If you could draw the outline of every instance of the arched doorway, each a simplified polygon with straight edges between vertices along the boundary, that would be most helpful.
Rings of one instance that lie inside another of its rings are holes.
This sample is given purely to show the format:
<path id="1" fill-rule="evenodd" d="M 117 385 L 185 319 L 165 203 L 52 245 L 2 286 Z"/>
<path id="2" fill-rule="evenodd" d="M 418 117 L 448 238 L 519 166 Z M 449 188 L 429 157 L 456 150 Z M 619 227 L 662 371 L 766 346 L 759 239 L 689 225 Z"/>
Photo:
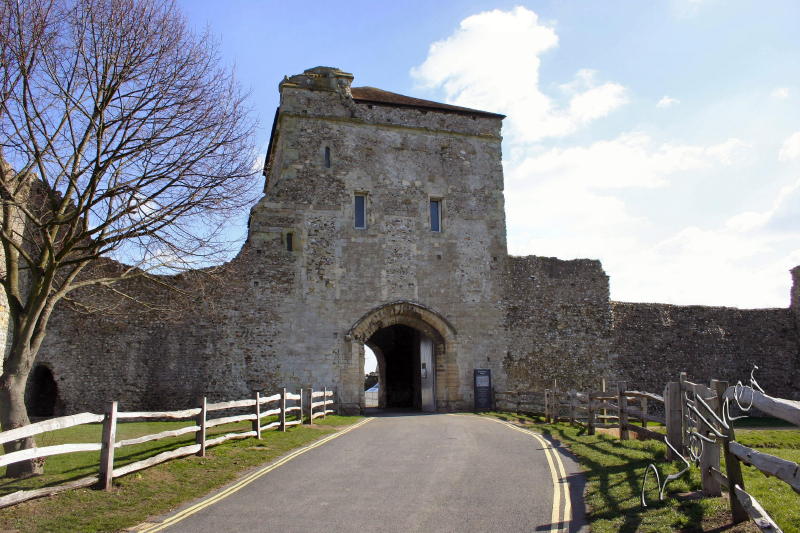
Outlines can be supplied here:
<path id="1" fill-rule="evenodd" d="M 373 350 L 378 361 L 379 408 L 410 408 L 427 411 L 435 411 L 435 380 L 432 340 L 419 330 L 402 324 L 395 324 L 378 329 L 365 343 Z"/>
<path id="2" fill-rule="evenodd" d="M 456 330 L 447 320 L 434 310 L 413 302 L 399 301 L 382 305 L 366 314 L 350 328 L 345 338 L 347 345 L 345 349 L 352 354 L 354 371 L 342 376 L 341 400 L 344 405 L 349 404 L 351 410 L 363 410 L 365 403 L 363 385 L 356 390 L 350 390 L 349 383 L 364 383 L 364 345 L 370 346 L 378 362 L 379 386 L 379 406 L 411 408 L 425 411 L 452 410 L 452 404 L 460 399 L 458 388 L 458 372 L 456 358 Z"/>
<path id="3" fill-rule="evenodd" d="M 34 367 L 29 377 L 26 392 L 26 402 L 29 414 L 35 417 L 50 417 L 55 416 L 57 407 L 58 397 L 58 390 L 57 385 L 51 370 L 47 366 L 39 364 Z"/>

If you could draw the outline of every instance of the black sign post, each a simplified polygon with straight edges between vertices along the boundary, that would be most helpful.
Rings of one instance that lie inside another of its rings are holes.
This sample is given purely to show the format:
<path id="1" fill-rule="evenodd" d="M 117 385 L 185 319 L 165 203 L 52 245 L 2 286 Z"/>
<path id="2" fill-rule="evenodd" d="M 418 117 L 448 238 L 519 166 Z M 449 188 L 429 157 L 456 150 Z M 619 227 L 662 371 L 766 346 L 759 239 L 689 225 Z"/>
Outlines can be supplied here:
<path id="1" fill-rule="evenodd" d="M 492 394 L 491 371 L 490 369 L 474 369 L 474 407 L 475 411 L 492 409 Z"/>

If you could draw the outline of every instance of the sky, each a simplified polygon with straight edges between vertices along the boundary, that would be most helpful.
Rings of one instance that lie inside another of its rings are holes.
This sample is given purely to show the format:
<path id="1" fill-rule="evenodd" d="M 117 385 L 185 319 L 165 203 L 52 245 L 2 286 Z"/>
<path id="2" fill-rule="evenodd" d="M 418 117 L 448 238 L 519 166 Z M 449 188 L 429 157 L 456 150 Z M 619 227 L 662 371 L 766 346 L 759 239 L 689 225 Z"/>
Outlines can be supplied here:
<path id="1" fill-rule="evenodd" d="M 257 142 L 265 152 L 281 79 L 318 65 L 338 67 L 355 75 L 354 86 L 372 86 L 408 95 L 505 114 L 503 149 L 508 240 L 510 254 L 599 259 L 609 277 L 612 300 L 742 307 L 787 307 L 791 282 L 789 270 L 800 261 L 800 2 L 719 0 L 490 2 L 481 0 L 306 2 L 239 0 L 178 0 L 194 29 L 207 29 L 218 41 L 222 60 L 233 66 L 242 85 L 251 91 L 251 105 L 260 123 Z M 244 235 L 244 221 L 231 230 Z"/>

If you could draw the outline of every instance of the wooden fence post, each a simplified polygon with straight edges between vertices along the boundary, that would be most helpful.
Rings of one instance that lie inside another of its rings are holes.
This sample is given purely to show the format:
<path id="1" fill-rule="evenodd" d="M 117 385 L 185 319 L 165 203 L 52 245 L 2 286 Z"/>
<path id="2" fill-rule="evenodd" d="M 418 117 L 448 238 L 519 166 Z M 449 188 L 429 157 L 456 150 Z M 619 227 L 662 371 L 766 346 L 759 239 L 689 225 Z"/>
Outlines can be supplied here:
<path id="1" fill-rule="evenodd" d="M 684 455 L 688 449 L 687 427 L 686 422 L 686 412 L 687 408 L 685 399 L 688 385 L 686 383 L 688 377 L 686 372 L 681 372 L 679 375 L 679 383 L 680 385 L 679 390 L 680 402 L 679 402 L 681 422 L 681 435 L 680 448 L 678 448 Z"/>
<path id="2" fill-rule="evenodd" d="M 553 423 L 558 423 L 559 419 L 560 411 L 560 402 L 559 393 L 557 387 L 557 380 L 554 378 L 551 399 L 551 405 L 552 411 L 551 415 L 552 417 Z"/>
<path id="3" fill-rule="evenodd" d="M 577 398 L 576 391 L 572 390 L 568 392 L 569 403 L 570 405 L 570 424 L 575 426 L 576 420 L 576 402 Z"/>
<path id="4" fill-rule="evenodd" d="M 647 418 L 648 412 L 648 399 L 645 397 L 640 397 L 640 408 L 642 416 L 640 420 L 642 428 L 647 428 L 648 422 Z"/>
<path id="5" fill-rule="evenodd" d="M 196 455 L 200 457 L 205 457 L 206 445 L 206 431 L 207 409 L 207 400 L 205 396 L 199 399 L 201 412 L 197 416 L 196 423 L 199 427 L 196 433 L 196 443 L 201 446 Z"/>
<path id="6" fill-rule="evenodd" d="M 112 401 L 107 408 L 103 424 L 102 442 L 99 479 L 100 483 L 100 489 L 108 491 L 112 488 L 116 428 L 117 420 L 117 408 L 118 404 L 116 401 Z"/>
<path id="7" fill-rule="evenodd" d="M 545 421 L 546 423 L 550 423 L 549 396 L 550 392 L 549 389 L 545 389 L 544 394 L 544 413 Z"/>
<path id="8" fill-rule="evenodd" d="M 262 436 L 261 434 L 260 411 L 260 393 L 256 391 L 255 400 L 255 420 L 253 421 L 252 430 L 256 432 L 256 438 L 261 440 Z"/>
<path id="9" fill-rule="evenodd" d="M 665 420 L 667 428 L 667 438 L 670 444 L 677 450 L 682 453 L 682 432 L 681 405 L 680 382 L 668 382 L 664 391 L 665 415 Z M 671 461 L 679 459 L 675 453 L 667 446 L 666 459 Z"/>
<path id="10" fill-rule="evenodd" d="M 280 408 L 279 421 L 280 419 L 280 431 L 285 432 L 286 430 L 286 389 L 285 387 L 281 389 Z"/>
<path id="11" fill-rule="evenodd" d="M 327 394 L 328 390 L 327 387 L 324 387 L 323 404 L 322 418 L 324 419 L 326 418 L 327 406 Z"/>
<path id="12" fill-rule="evenodd" d="M 588 435 L 595 435 L 595 405 L 594 394 L 590 392 L 587 392 L 587 417 Z"/>
<path id="13" fill-rule="evenodd" d="M 308 415 L 308 424 L 313 424 L 313 391 L 314 393 L 313 386 L 308 389 L 308 409 L 307 407 Z"/>
<path id="14" fill-rule="evenodd" d="M 301 425 L 303 424 L 304 416 L 304 400 L 303 395 L 304 389 L 300 388 L 299 391 L 299 397 L 300 395 L 299 401 L 300 411 L 299 409 L 298 420 L 299 420 Z"/>
<path id="15" fill-rule="evenodd" d="M 705 442 L 700 459 L 701 478 L 703 494 L 709 497 L 716 497 L 721 496 L 721 485 L 718 479 L 710 473 L 712 468 L 718 470 L 720 469 L 720 445 L 717 440 L 713 443 Z M 713 392 L 710 388 L 702 387 L 698 395 L 715 411 L 719 399 L 708 394 L 708 398 L 703 397 L 707 393 Z M 698 432 L 704 436 L 713 438 L 712 428 L 701 420 L 698 420 Z M 710 414 L 706 414 L 703 406 L 697 405 L 698 409 L 703 412 L 706 419 L 713 420 Z"/>
<path id="16" fill-rule="evenodd" d="M 618 410 L 619 436 L 620 440 L 628 440 L 629 436 L 627 426 L 628 422 L 627 411 L 627 398 L 624 394 L 626 390 L 626 382 L 622 381 L 617 383 L 618 391 Z"/>
<path id="17" fill-rule="evenodd" d="M 738 523 L 743 522 L 749 519 L 748 514 L 735 494 L 733 487 L 737 485 L 744 490 L 744 483 L 741 469 L 741 465 L 737 457 L 729 451 L 729 443 L 735 439 L 734 429 L 731 421 L 727 421 L 730 426 L 728 430 L 721 428 L 721 432 L 727 435 L 722 440 L 722 449 L 725 457 L 726 469 L 726 475 L 728 479 L 729 486 L 728 490 L 733 523 Z M 712 380 L 711 387 L 716 393 L 720 401 L 715 407 L 718 416 L 724 420 L 723 413 L 724 401 L 722 400 L 725 392 L 728 388 L 728 381 Z"/>

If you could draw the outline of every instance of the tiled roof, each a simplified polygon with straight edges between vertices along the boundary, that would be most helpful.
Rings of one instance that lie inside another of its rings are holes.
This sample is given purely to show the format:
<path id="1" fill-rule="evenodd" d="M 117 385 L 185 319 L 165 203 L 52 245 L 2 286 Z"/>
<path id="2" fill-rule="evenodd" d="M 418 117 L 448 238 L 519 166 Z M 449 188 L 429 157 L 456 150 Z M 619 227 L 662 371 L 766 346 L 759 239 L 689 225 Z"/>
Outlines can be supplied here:
<path id="1" fill-rule="evenodd" d="M 365 103 L 422 109 L 428 109 L 453 113 L 498 118 L 505 118 L 504 115 L 447 104 L 411 97 L 371 87 L 351 87 L 351 93 L 354 101 L 361 103 Z"/>

